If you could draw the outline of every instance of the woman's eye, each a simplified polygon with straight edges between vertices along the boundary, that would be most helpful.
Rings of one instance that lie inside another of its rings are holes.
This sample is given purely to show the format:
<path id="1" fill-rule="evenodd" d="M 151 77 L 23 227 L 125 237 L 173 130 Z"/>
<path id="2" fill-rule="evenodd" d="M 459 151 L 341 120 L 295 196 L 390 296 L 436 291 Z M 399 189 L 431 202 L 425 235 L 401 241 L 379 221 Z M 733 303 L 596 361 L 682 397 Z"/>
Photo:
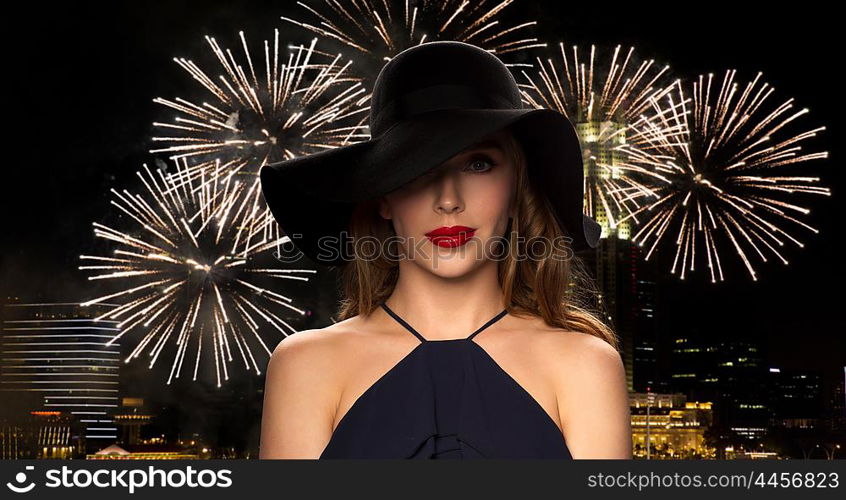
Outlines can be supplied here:
<path id="1" fill-rule="evenodd" d="M 470 170 L 475 173 L 480 173 L 485 172 L 489 170 L 493 167 L 493 163 L 490 159 L 486 158 L 476 158 L 470 162 L 469 167 Z"/>

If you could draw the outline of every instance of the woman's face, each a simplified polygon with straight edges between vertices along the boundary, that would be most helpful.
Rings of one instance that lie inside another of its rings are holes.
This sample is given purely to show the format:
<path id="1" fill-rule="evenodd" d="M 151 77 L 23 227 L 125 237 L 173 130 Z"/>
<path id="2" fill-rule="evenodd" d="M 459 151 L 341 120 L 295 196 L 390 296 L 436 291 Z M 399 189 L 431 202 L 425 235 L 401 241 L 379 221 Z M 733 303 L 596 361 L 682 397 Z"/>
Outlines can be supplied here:
<path id="1" fill-rule="evenodd" d="M 516 179 L 515 165 L 505 150 L 502 142 L 505 132 L 501 131 L 458 154 L 429 172 L 381 198 L 380 213 L 384 218 L 392 220 L 404 258 L 442 277 L 460 276 L 488 262 L 498 248 L 494 245 L 505 233 L 509 217 L 513 215 L 513 192 Z"/>

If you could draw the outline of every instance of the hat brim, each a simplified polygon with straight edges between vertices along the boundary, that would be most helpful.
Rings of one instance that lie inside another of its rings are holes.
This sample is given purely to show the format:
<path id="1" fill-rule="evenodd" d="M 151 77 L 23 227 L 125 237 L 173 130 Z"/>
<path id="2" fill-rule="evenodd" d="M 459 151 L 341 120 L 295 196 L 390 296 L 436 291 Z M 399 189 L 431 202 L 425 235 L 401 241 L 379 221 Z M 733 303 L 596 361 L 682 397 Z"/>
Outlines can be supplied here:
<path id="1" fill-rule="evenodd" d="M 359 203 L 388 193 L 415 179 L 498 130 L 510 126 L 526 155 L 529 175 L 535 185 L 548 196 L 557 219 L 576 250 L 596 247 L 601 228 L 594 220 L 583 214 L 583 174 L 582 153 L 576 132 L 567 118 L 557 111 L 545 109 L 450 109 L 430 112 L 399 122 L 379 136 L 366 141 L 266 165 L 260 171 L 263 195 L 276 220 L 298 248 L 311 259 L 324 264 L 338 264 L 336 259 L 319 259 L 316 239 L 320 236 L 336 234 L 346 230 L 353 208 Z"/>

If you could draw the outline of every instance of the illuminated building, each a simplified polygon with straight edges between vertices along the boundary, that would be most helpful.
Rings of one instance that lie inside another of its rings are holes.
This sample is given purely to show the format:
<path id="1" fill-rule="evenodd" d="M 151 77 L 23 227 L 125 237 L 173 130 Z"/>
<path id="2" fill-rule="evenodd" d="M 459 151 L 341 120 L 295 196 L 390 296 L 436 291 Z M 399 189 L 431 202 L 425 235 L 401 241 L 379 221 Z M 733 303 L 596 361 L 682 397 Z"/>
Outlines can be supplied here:
<path id="1" fill-rule="evenodd" d="M 742 439 L 756 440 L 767 434 L 772 412 L 766 369 L 757 344 L 743 340 L 727 340 L 707 339 L 697 333 L 694 326 L 689 334 L 676 337 L 671 355 L 672 372 L 671 379 L 673 391 L 687 394 L 690 398 L 714 401 L 715 408 L 715 422 L 729 429 Z"/>
<path id="2" fill-rule="evenodd" d="M 667 459 L 714 458 L 715 450 L 706 445 L 705 433 L 712 423 L 712 402 L 689 401 L 681 394 L 631 393 L 630 403 L 633 449 L 633 459 L 645 459 L 649 453 L 649 459 Z M 647 450 L 647 439 L 650 445 Z"/>
<path id="3" fill-rule="evenodd" d="M 0 459 L 6 460 L 15 459 L 70 459 L 81 454 L 83 441 L 78 439 L 79 431 L 79 425 L 75 418 L 68 413 L 60 411 L 31 411 L 28 415 L 5 419 L 0 425 Z"/>
<path id="4" fill-rule="evenodd" d="M 645 261 L 640 247 L 631 240 L 633 227 L 630 219 L 620 222 L 627 214 L 617 207 L 609 194 L 600 195 L 600 191 L 605 190 L 608 182 L 619 182 L 623 174 L 620 168 L 615 168 L 626 161 L 626 153 L 617 147 L 626 143 L 625 123 L 613 121 L 584 121 L 575 124 L 582 148 L 586 191 L 586 213 L 592 216 L 603 229 L 596 249 L 584 252 L 581 256 L 588 268 L 593 270 L 599 293 L 597 305 L 604 316 L 603 320 L 610 325 L 621 340 L 621 353 L 626 371 L 629 392 L 645 390 L 646 386 L 663 387 L 663 380 L 659 377 L 657 361 L 660 343 L 657 335 L 656 280 L 654 261 Z"/>
<path id="5" fill-rule="evenodd" d="M 92 319 L 107 310 L 112 305 L 100 305 L 84 308 L 75 303 L 18 303 L 11 301 L 2 307 L 2 350 L 0 354 L 0 392 L 13 404 L 4 406 L 3 415 L 8 422 L 26 422 L 33 412 L 59 412 L 70 415 L 80 425 L 71 438 L 72 442 L 82 441 L 87 451 L 91 452 L 113 442 L 117 436 L 117 429 L 112 415 L 118 404 L 120 355 L 118 343 L 106 344 L 119 331 L 115 321 L 103 320 L 96 322 Z"/>
<path id="6" fill-rule="evenodd" d="M 128 445 L 124 447 L 116 445 L 111 445 L 86 456 L 86 460 L 164 460 L 183 459 L 194 460 L 199 458 L 197 454 L 186 451 L 180 447 L 167 445 Z"/>
<path id="7" fill-rule="evenodd" d="M 813 428 L 819 426 L 819 418 L 822 414 L 822 389 L 821 378 L 819 374 L 811 371 L 801 371 L 772 367 L 768 371 L 770 378 L 768 385 L 770 389 L 771 406 L 773 411 L 774 424 L 785 427 L 804 428 Z"/>
<path id="8" fill-rule="evenodd" d="M 846 366 L 842 366 L 842 370 L 829 391 L 827 393 L 825 408 L 828 417 L 829 427 L 832 432 L 846 432 Z"/>
<path id="9" fill-rule="evenodd" d="M 148 412 L 144 411 L 144 402 L 142 398 L 135 398 L 123 397 L 121 408 L 114 415 L 114 420 L 119 429 L 119 443 L 126 445 L 134 445 L 141 442 L 141 438 L 140 431 L 142 427 L 150 423 L 154 416 Z"/>

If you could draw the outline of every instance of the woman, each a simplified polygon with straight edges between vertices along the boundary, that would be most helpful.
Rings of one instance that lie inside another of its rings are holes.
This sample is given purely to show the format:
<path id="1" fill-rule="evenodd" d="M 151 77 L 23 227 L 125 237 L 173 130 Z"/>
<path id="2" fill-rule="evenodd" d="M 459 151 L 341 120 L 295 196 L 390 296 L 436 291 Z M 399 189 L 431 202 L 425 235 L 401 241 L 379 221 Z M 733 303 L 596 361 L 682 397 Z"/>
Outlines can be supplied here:
<path id="1" fill-rule="evenodd" d="M 262 168 L 262 189 L 272 213 L 297 248 L 315 261 L 341 266 L 343 299 L 339 322 L 329 327 L 299 332 L 278 343 L 267 369 L 260 458 L 632 458 L 626 378 L 613 333 L 577 301 L 583 289 L 569 286 L 578 276 L 573 250 L 596 246 L 599 225 L 582 214 L 582 167 L 577 135 L 566 117 L 551 110 L 523 110 L 519 90 L 508 69 L 493 54 L 461 42 L 432 42 L 403 51 L 382 68 L 371 99 L 371 140 Z"/>

